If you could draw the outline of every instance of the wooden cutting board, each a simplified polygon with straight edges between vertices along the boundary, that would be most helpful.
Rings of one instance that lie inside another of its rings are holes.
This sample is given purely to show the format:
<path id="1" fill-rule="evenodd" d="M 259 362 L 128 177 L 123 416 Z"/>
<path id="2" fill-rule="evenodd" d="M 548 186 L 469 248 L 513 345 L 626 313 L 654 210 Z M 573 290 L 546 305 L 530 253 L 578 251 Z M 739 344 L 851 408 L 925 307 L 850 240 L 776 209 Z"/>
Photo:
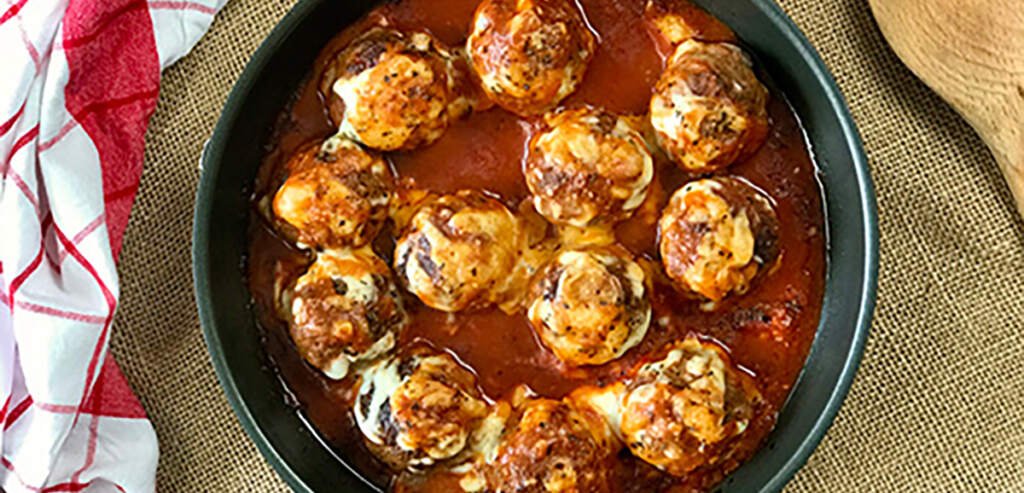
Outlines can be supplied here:
<path id="1" fill-rule="evenodd" d="M 974 128 L 992 151 L 1009 185 L 1017 204 L 1018 211 L 1024 216 L 1024 0 L 868 0 L 882 32 L 896 53 L 913 72 L 959 112 Z"/>

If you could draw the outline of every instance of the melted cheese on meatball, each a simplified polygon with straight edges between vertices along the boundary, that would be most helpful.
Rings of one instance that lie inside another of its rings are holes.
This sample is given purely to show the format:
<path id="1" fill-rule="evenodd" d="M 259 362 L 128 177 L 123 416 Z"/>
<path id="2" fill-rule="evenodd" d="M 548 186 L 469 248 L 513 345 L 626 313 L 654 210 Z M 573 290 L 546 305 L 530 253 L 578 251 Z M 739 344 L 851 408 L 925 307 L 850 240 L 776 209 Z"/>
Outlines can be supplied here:
<path id="1" fill-rule="evenodd" d="M 500 202 L 478 191 L 463 191 L 429 201 L 413 214 L 406 229 L 397 242 L 395 252 L 395 268 L 409 290 L 428 306 L 443 311 L 453 312 L 500 302 L 510 295 L 509 289 L 523 273 L 517 263 L 525 248 L 519 220 Z"/>
<path id="2" fill-rule="evenodd" d="M 673 475 L 682 476 L 699 467 L 717 462 L 726 452 L 727 440 L 741 434 L 748 426 L 760 397 L 750 376 L 733 367 L 724 351 L 716 345 L 690 338 L 671 347 L 664 358 L 642 366 L 622 398 L 621 433 L 628 447 L 636 456 Z"/>
<path id="3" fill-rule="evenodd" d="M 690 182 L 675 193 L 664 210 L 659 224 L 661 233 L 660 251 L 666 272 L 684 292 L 690 292 L 713 302 L 719 301 L 731 293 L 744 294 L 756 276 L 769 270 L 777 264 L 779 256 L 778 239 L 778 222 L 770 203 L 757 190 L 741 181 L 729 178 L 715 178 Z"/>
<path id="4" fill-rule="evenodd" d="M 598 416 L 586 409 L 578 409 L 572 402 L 537 398 L 531 398 L 517 405 L 512 422 L 504 434 L 488 471 L 492 490 L 498 492 L 542 492 L 546 493 L 607 492 L 613 490 L 612 461 L 619 446 L 607 424 Z"/>
<path id="5" fill-rule="evenodd" d="M 352 363 L 370 360 L 390 351 L 395 345 L 398 331 L 407 322 L 397 289 L 392 282 L 388 265 L 368 251 L 322 251 L 304 275 L 297 280 L 291 295 L 291 336 L 303 358 L 331 379 L 344 379 Z"/>
<path id="6" fill-rule="evenodd" d="M 766 106 L 769 93 L 752 72 L 750 62 L 739 47 L 725 43 L 710 44 L 689 40 L 680 45 L 669 60 L 665 70 L 655 87 L 650 104 L 650 119 L 661 146 L 683 170 L 695 173 L 706 173 L 722 169 L 753 154 L 763 143 L 767 135 L 768 123 Z"/>
<path id="7" fill-rule="evenodd" d="M 584 251 L 567 251 L 560 253 L 538 278 L 533 290 L 533 299 L 527 316 L 543 343 L 563 361 L 572 365 L 600 365 L 617 358 L 640 342 L 646 334 L 651 318 L 651 308 L 646 296 L 646 276 L 642 267 L 621 252 L 605 249 Z"/>
<path id="8" fill-rule="evenodd" d="M 375 237 L 388 213 L 388 206 L 394 186 L 392 173 L 386 162 L 378 156 L 366 152 L 348 138 L 332 137 L 319 146 L 306 147 L 291 158 L 287 166 L 288 176 L 273 198 L 273 213 L 296 232 L 297 240 L 304 245 L 325 248 L 360 247 L 370 242 Z"/>
<path id="9" fill-rule="evenodd" d="M 533 202 L 537 211 L 553 223 L 582 227 L 597 223 L 611 223 L 627 217 L 645 201 L 654 171 L 653 160 L 641 133 L 625 118 L 591 107 L 560 111 L 545 117 L 547 128 L 533 136 L 529 144 L 525 170 L 526 182 L 533 196 Z"/>
<path id="10" fill-rule="evenodd" d="M 471 493 L 479 493 L 488 490 L 488 470 L 497 457 L 498 449 L 512 412 L 511 405 L 505 401 L 498 401 L 492 405 L 489 413 L 479 423 L 472 433 L 464 462 L 458 464 L 450 468 L 451 472 L 459 476 L 459 485 L 464 492 Z"/>
<path id="11" fill-rule="evenodd" d="M 419 468 L 452 458 L 465 450 L 477 425 L 488 415 L 488 408 L 476 389 L 473 375 L 461 366 L 448 354 L 422 350 L 402 358 L 395 358 L 383 361 L 367 370 L 363 377 L 355 407 L 356 423 L 374 452 L 386 462 L 401 467 Z"/>
<path id="12" fill-rule="evenodd" d="M 341 51 L 327 67 L 321 83 L 321 93 L 339 98 L 342 105 L 330 104 L 332 117 L 340 126 L 340 133 L 371 148 L 387 151 L 412 149 L 432 143 L 439 138 L 452 120 L 465 114 L 471 107 L 463 70 L 459 70 L 457 58 L 432 37 L 424 33 L 405 33 L 387 28 L 373 28 Z"/>
<path id="13" fill-rule="evenodd" d="M 499 105 L 512 112 L 523 116 L 539 114 L 551 109 L 576 90 L 594 53 L 596 42 L 577 7 L 569 0 L 485 0 L 478 6 L 467 43 L 467 49 L 473 66 L 487 95 Z"/>
<path id="14" fill-rule="evenodd" d="M 688 0 L 648 0 L 645 6 L 644 17 L 656 34 L 669 45 L 675 46 L 687 40 L 694 39 L 706 42 L 735 42 L 735 36 L 729 28 L 713 16 Z"/>
<path id="15" fill-rule="evenodd" d="M 609 425 L 610 429 L 619 441 L 623 441 L 621 430 L 621 420 L 623 408 L 623 402 L 628 390 L 624 382 L 617 382 L 603 387 L 589 386 L 583 386 L 576 389 L 567 397 L 579 407 L 588 409 L 603 419 Z"/>

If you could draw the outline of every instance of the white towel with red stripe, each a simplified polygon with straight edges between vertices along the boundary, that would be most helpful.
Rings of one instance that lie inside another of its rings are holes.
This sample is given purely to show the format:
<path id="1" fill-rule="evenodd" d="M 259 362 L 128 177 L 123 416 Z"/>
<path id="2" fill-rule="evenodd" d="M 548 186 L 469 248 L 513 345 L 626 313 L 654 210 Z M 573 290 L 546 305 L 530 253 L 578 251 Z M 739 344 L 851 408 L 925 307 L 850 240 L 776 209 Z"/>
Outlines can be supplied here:
<path id="1" fill-rule="evenodd" d="M 128 0 L 0 0 L 0 289 L 0 488 L 8 492 L 153 492 L 158 452 L 155 433 L 143 410 L 107 349 L 118 296 L 116 261 L 141 172 L 145 129 L 156 105 L 161 70 L 188 52 L 208 27 L 225 0 L 164 1 Z"/>

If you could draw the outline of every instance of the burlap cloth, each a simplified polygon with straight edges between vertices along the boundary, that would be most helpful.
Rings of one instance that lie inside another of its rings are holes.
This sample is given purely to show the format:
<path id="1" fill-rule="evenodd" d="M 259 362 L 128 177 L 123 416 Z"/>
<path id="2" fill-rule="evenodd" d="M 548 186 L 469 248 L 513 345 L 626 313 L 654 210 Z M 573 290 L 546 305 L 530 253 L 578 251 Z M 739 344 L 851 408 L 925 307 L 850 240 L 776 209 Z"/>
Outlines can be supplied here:
<path id="1" fill-rule="evenodd" d="M 878 194 L 882 256 L 878 309 L 860 372 L 838 419 L 817 451 L 788 488 L 792 492 L 899 491 L 1024 491 L 1024 265 L 1024 229 L 992 159 L 966 124 L 901 66 L 883 42 L 864 0 L 783 0 L 782 5 L 818 48 L 843 90 L 864 137 Z M 190 238 L 198 159 L 228 92 L 253 50 L 295 0 L 231 0 L 194 52 L 166 72 L 157 111 L 147 137 L 145 170 L 121 256 L 122 304 L 114 327 L 113 350 L 153 421 L 161 442 L 159 486 L 162 491 L 281 491 L 287 489 L 239 427 L 217 383 L 201 334 L 193 299 L 190 259 Z"/>

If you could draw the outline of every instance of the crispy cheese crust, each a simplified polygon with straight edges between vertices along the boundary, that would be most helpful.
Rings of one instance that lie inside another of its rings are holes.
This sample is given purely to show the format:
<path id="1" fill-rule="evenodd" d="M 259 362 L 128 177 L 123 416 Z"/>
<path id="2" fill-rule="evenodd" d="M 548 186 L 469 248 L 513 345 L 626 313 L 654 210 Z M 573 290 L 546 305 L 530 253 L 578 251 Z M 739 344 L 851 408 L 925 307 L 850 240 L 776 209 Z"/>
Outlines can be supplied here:
<path id="1" fill-rule="evenodd" d="M 613 491 L 613 474 L 612 461 L 619 445 L 604 420 L 587 409 L 577 407 L 569 400 L 530 398 L 517 405 L 499 445 L 490 472 L 494 491 L 501 493 L 600 493 Z"/>
<path id="2" fill-rule="evenodd" d="M 654 89 L 650 104 L 650 119 L 661 146 L 680 168 L 691 173 L 707 173 L 720 170 L 755 153 L 765 141 L 768 131 L 767 101 L 769 92 L 757 79 L 745 54 L 737 46 L 725 43 L 712 44 L 689 40 L 678 46 Z"/>
<path id="3" fill-rule="evenodd" d="M 294 236 L 302 244 L 319 248 L 361 247 L 374 239 L 387 216 L 389 203 L 394 189 L 394 178 L 388 164 L 378 156 L 367 152 L 348 139 L 336 137 L 327 140 L 321 145 L 309 145 L 295 154 L 287 165 L 288 176 L 274 196 L 272 204 L 274 215 L 285 224 L 286 233 Z"/>
<path id="4" fill-rule="evenodd" d="M 641 134 L 628 119 L 594 107 L 581 107 L 545 115 L 545 129 L 531 138 L 524 170 L 527 184 L 532 194 L 534 206 L 539 213 L 553 223 L 582 227 L 600 223 L 612 223 L 629 217 L 643 202 L 647 196 L 654 172 L 653 159 Z"/>
<path id="5" fill-rule="evenodd" d="M 396 344 L 398 332 L 404 325 L 407 319 L 398 291 L 391 279 L 391 274 L 386 263 L 371 253 L 363 251 L 327 251 L 320 253 L 304 275 L 296 281 L 291 298 L 291 313 L 290 334 L 299 352 L 307 362 L 332 379 L 342 379 L 347 375 L 351 364 L 375 358 L 391 350 Z"/>
<path id="6" fill-rule="evenodd" d="M 647 279 L 644 270 L 621 249 L 592 249 L 583 251 L 573 250 L 561 252 L 538 277 L 533 289 L 533 297 L 528 312 L 530 322 L 544 344 L 564 362 L 574 366 L 603 364 L 619 357 L 640 342 L 646 334 L 651 318 L 651 310 L 647 295 Z"/>
<path id="7" fill-rule="evenodd" d="M 395 252 L 395 268 L 406 287 L 426 305 L 439 310 L 453 312 L 500 302 L 506 297 L 518 260 L 525 248 L 519 219 L 500 202 L 478 191 L 463 191 L 430 201 L 418 209 L 411 218 L 409 224 L 397 242 Z"/>
<path id="8" fill-rule="evenodd" d="M 641 367 L 622 398 L 621 435 L 631 452 L 645 461 L 675 476 L 682 476 L 699 467 L 715 463 L 726 453 L 729 440 L 744 432 L 753 416 L 755 407 L 761 399 L 751 377 L 735 368 L 723 350 L 714 344 L 690 338 L 669 347 L 665 357 Z"/>
<path id="9" fill-rule="evenodd" d="M 467 113 L 472 105 L 465 68 L 461 68 L 459 59 L 429 34 L 419 32 L 407 33 L 384 27 L 376 27 L 369 30 L 334 56 L 321 78 L 320 91 L 327 99 L 332 120 L 340 126 L 340 133 L 371 148 L 384 151 L 409 150 L 429 144 L 439 139 L 451 121 Z"/>
<path id="10" fill-rule="evenodd" d="M 662 213 L 659 226 L 661 234 L 659 248 L 666 273 L 672 279 L 679 290 L 713 302 L 719 301 L 731 294 L 741 294 L 746 292 L 756 277 L 771 270 L 779 262 L 779 223 L 771 204 L 752 186 L 734 178 L 714 178 L 690 182 L 676 192 Z"/>
<path id="11" fill-rule="evenodd" d="M 541 114 L 551 109 L 576 90 L 595 51 L 596 42 L 577 7 L 569 0 L 485 0 L 477 7 L 467 45 L 467 51 L 484 91 L 495 103 L 512 112 L 522 116 Z"/>
<path id="12" fill-rule="evenodd" d="M 372 367 L 364 374 L 355 406 L 357 423 L 372 451 L 387 463 L 403 468 L 419 468 L 455 457 L 467 447 L 475 427 L 487 415 L 488 407 L 479 394 L 473 374 L 459 365 L 451 355 L 418 346 L 408 354 L 382 361 Z"/>

